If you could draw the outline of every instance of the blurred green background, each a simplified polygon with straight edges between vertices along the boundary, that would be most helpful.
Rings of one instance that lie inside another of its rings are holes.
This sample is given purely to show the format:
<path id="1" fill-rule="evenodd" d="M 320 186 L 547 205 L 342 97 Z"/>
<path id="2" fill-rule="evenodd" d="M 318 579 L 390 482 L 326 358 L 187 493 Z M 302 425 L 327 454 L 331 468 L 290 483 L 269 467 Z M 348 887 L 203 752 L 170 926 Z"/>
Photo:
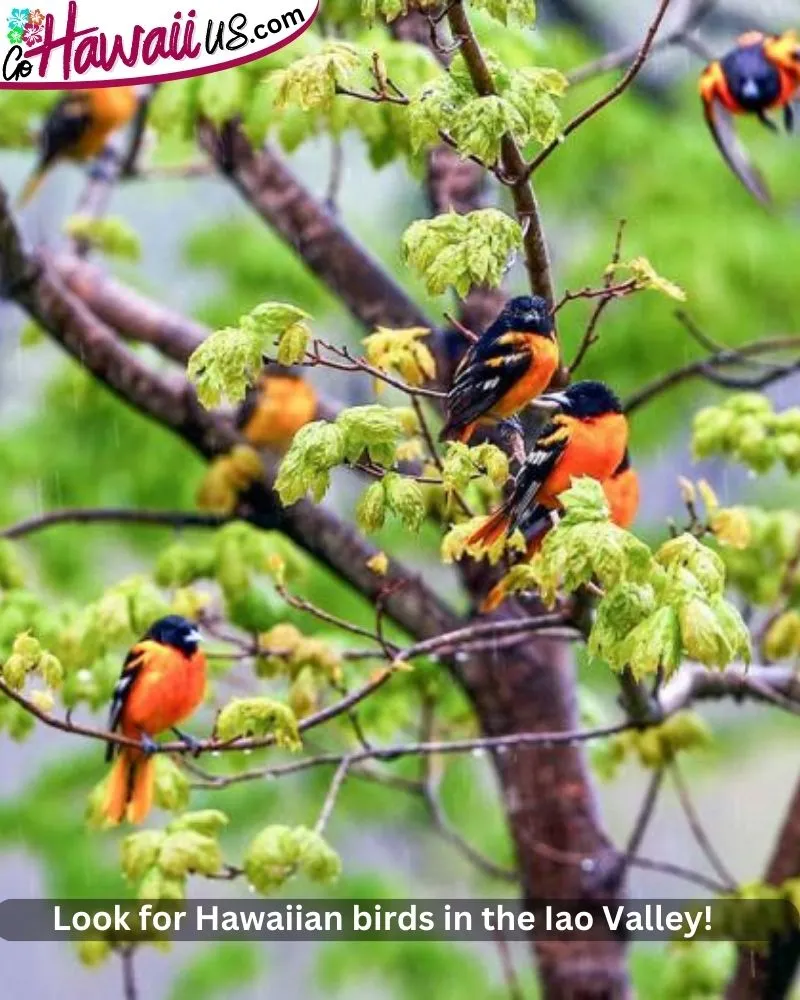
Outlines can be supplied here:
<path id="1" fill-rule="evenodd" d="M 700 62 L 682 50 L 655 57 L 644 88 L 637 88 L 576 134 L 536 176 L 560 290 L 596 283 L 610 255 L 619 219 L 627 219 L 624 257 L 644 256 L 687 291 L 690 314 L 707 333 L 726 344 L 798 331 L 798 142 L 745 122 L 743 134 L 776 193 L 777 210 L 766 212 L 728 175 L 707 134 L 695 89 Z M 203 468 L 189 451 L 93 385 L 49 343 L 21 344 L 23 324 L 13 309 L 0 306 L 0 521 L 4 524 L 53 507 L 104 505 L 191 507 Z M 112 211 L 132 224 L 142 243 L 142 263 L 113 266 L 125 281 L 215 327 L 224 325 L 263 300 L 277 298 L 303 305 L 330 341 L 356 343 L 362 332 L 221 179 L 132 181 L 116 192 Z M 146 950 L 136 959 L 141 995 L 153 1000 L 195 1000 L 330 996 L 494 1000 L 507 995 L 495 946 L 386 944 L 177 945 L 167 954 Z M 0 776 L 0 892 L 4 896 L 114 896 L 128 891 L 119 876 L 115 835 L 86 834 L 83 817 L 87 792 L 103 773 L 100 752 L 38 729 L 23 745 L 3 740 Z M 758 877 L 795 779 L 800 735 L 793 721 L 766 710 L 727 705 L 707 710 L 716 738 L 713 749 L 685 766 L 706 827 L 730 870 L 745 882 Z M 509 890 L 477 873 L 430 829 L 424 809 L 410 796 L 356 780 L 348 782 L 328 831 L 346 872 L 334 891 L 340 896 L 492 896 Z M 636 414 L 631 447 L 645 484 L 639 527 L 652 538 L 665 534 L 665 517 L 681 514 L 676 475 L 707 476 L 725 500 L 796 506 L 798 486 L 779 473 L 757 481 L 714 462 L 692 467 L 687 445 L 691 411 L 717 394 L 697 381 Z M 107 584 L 148 566 L 171 534 L 163 530 L 62 527 L 24 543 L 23 551 L 43 590 L 57 600 L 90 601 Z M 624 395 L 661 373 L 700 354 L 676 320 L 669 300 L 645 293 L 610 307 L 583 373 L 604 378 Z M 399 238 L 408 223 L 427 212 L 419 180 L 398 162 L 374 170 L 357 135 L 345 135 L 341 218 L 422 302 L 424 298 L 399 263 Z M 121 995 L 118 967 L 84 970 L 66 945 L 2 945 L 3 977 L 8 996 L 107 998 Z M 194 795 L 192 807 L 218 805 L 231 814 L 230 853 L 268 821 L 311 822 L 319 809 L 330 774 L 317 771 L 276 782 L 236 786 L 222 793 Z M 557 23 L 543 0 L 544 25 L 506 40 L 544 64 L 570 68 L 597 52 L 586 34 L 638 39 L 647 14 L 639 5 L 595 5 L 576 28 Z M 471 756 L 448 763 L 442 789 L 449 817 L 465 837 L 501 862 L 510 863 L 510 850 L 488 761 Z M 58 244 L 60 224 L 76 201 L 83 180 L 76 169 L 60 168 L 24 220 L 26 235 L 34 243 Z M 704 863 L 672 793 L 666 793 L 642 849 L 643 854 L 702 869 Z M 648 776 L 631 768 L 600 792 L 609 832 L 624 840 Z M 677 966 L 659 948 L 636 953 L 637 995 L 647 999 L 686 995 L 668 979 Z M 292 166 L 314 191 L 325 193 L 331 143 L 312 137 L 291 155 Z M 695 891 L 656 873 L 633 872 L 630 891 L 637 897 L 689 897 Z M 0 153 L 0 176 L 16 191 L 31 164 L 30 152 Z M 721 4 L 729 19 L 715 22 L 709 42 L 718 48 L 745 26 L 734 5 Z M 564 311 L 561 326 L 568 352 L 578 342 L 585 310 L 579 302 Z M 605 78 L 575 88 L 565 103 L 576 111 L 604 91 Z M 359 401 L 369 386 L 323 376 L 331 391 Z M 536 996 L 525 947 L 513 948 L 527 998 Z M 309 571 L 306 592 L 324 604 L 330 583 Z M 785 5 L 759 5 L 775 29 L 786 26 Z M 348 511 L 353 492 L 339 482 L 330 502 Z M 776 402 L 796 401 L 800 380 L 776 388 Z M 585 671 L 585 684 L 608 701 L 608 687 Z M 425 564 L 436 558 L 433 546 L 405 554 Z M 524 287 L 518 265 L 509 277 L 509 289 Z M 710 962 L 725 968 L 725 948 L 714 949 Z M 450 303 L 425 302 L 435 316 Z M 454 578 L 443 573 L 442 588 L 454 590 Z M 198 879 L 192 895 L 211 894 Z M 320 892 L 297 883 L 292 892 Z"/>

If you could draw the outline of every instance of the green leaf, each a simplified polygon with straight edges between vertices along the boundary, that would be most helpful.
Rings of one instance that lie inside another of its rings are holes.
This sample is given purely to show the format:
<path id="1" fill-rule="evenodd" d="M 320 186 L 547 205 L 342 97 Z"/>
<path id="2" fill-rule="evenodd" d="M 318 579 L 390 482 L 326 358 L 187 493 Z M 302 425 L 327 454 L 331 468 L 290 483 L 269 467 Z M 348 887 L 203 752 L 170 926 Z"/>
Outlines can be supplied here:
<path id="1" fill-rule="evenodd" d="M 471 5 L 484 10 L 491 16 L 506 26 L 511 18 L 526 27 L 531 27 L 536 19 L 536 5 L 535 0 L 470 0 Z"/>
<path id="2" fill-rule="evenodd" d="M 179 879 L 193 873 L 209 875 L 216 874 L 221 869 L 223 861 L 220 845 L 215 838 L 190 829 L 183 829 L 167 834 L 160 848 L 158 858 L 158 866 L 167 877 Z"/>
<path id="3" fill-rule="evenodd" d="M 164 832 L 157 830 L 144 830 L 127 836 L 122 842 L 121 851 L 122 870 L 127 879 L 132 882 L 139 882 L 145 874 L 157 861 L 160 850 L 166 838 Z"/>
<path id="4" fill-rule="evenodd" d="M 724 563 L 720 556 L 689 533 L 685 533 L 664 543 L 655 554 L 655 559 L 658 564 L 669 570 L 678 567 L 686 569 L 701 585 L 708 596 L 721 594 L 725 583 L 725 570 Z"/>
<path id="5" fill-rule="evenodd" d="M 686 301 L 686 294 L 680 286 L 658 274 L 649 260 L 645 257 L 638 257 L 626 263 L 612 265 L 611 271 L 626 270 L 630 272 L 639 287 L 657 291 L 675 300 L 682 302 Z"/>
<path id="6" fill-rule="evenodd" d="M 217 809 L 206 809 L 181 814 L 169 823 L 166 831 L 173 832 L 184 830 L 191 830 L 215 838 L 229 822 L 228 815 Z"/>
<path id="7" fill-rule="evenodd" d="M 614 657 L 617 667 L 628 666 L 636 678 L 640 678 L 655 674 L 660 667 L 668 677 L 681 663 L 681 632 L 678 615 L 672 607 L 661 607 L 633 629 L 620 645 L 618 654 Z"/>
<path id="8" fill-rule="evenodd" d="M 249 883 L 259 892 L 266 895 L 281 887 L 295 872 L 300 856 L 301 849 L 291 827 L 276 824 L 267 827 L 259 833 L 249 845 L 243 860 L 243 866 Z"/>
<path id="9" fill-rule="evenodd" d="M 358 527 L 366 534 L 371 534 L 381 529 L 385 521 L 387 507 L 383 481 L 379 481 L 370 485 L 363 493 L 356 508 L 355 516 Z"/>
<path id="10" fill-rule="evenodd" d="M 9 590 L 20 588 L 24 585 L 24 575 L 18 558 L 17 551 L 12 542 L 6 539 L 0 539 L 0 589 Z"/>
<path id="11" fill-rule="evenodd" d="M 734 646 L 727 636 L 718 616 L 707 602 L 696 597 L 683 602 L 679 610 L 679 618 L 682 643 L 688 657 L 710 667 L 724 668 L 734 659 Z"/>
<path id="12" fill-rule="evenodd" d="M 154 800 L 160 807 L 172 811 L 177 811 L 187 808 L 190 792 L 190 785 L 188 775 L 164 754 L 157 756 L 155 763 L 155 775 Z"/>
<path id="13" fill-rule="evenodd" d="M 247 389 L 255 380 L 262 367 L 263 347 L 262 339 L 252 330 L 231 327 L 213 332 L 193 353 L 189 360 L 187 370 L 188 377 L 196 386 L 200 402 L 209 409 L 226 399 L 233 403 L 243 400 Z"/>
<path id="14" fill-rule="evenodd" d="M 378 326 L 374 333 L 364 338 L 364 344 L 366 357 L 370 364 L 386 372 L 397 372 L 409 385 L 418 386 L 434 378 L 436 369 L 433 355 L 429 347 L 421 341 L 431 333 L 427 327 L 417 327 L 394 329 Z"/>
<path id="15" fill-rule="evenodd" d="M 311 333 L 307 324 L 308 314 L 293 305 L 280 302 L 267 302 L 258 306 L 249 313 L 241 317 L 237 326 L 215 331 L 194 351 L 189 360 L 187 371 L 189 377 L 196 385 L 200 401 L 207 407 L 215 406 L 224 399 L 234 402 L 242 401 L 248 387 L 254 383 L 263 365 L 263 357 L 277 343 L 279 361 L 289 364 L 302 359 Z"/>
<path id="16" fill-rule="evenodd" d="M 561 109 L 554 99 L 563 96 L 568 84 L 566 79 L 558 70 L 543 68 L 530 67 L 515 71 L 504 95 L 507 101 L 521 117 L 524 125 L 521 141 L 525 143 L 532 138 L 542 145 L 546 145 L 556 139 L 561 129 Z"/>
<path id="17" fill-rule="evenodd" d="M 305 111 L 330 108 L 336 93 L 336 85 L 345 86 L 363 64 L 363 57 L 357 48 L 349 43 L 338 41 L 324 41 L 318 51 L 295 60 L 288 68 L 276 72 L 272 78 L 276 86 L 276 106 L 280 109 L 293 105 Z"/>
<path id="18" fill-rule="evenodd" d="M 187 79 L 162 84 L 158 89 L 149 107 L 147 124 L 162 136 L 167 135 L 187 139 L 193 136 L 197 118 L 200 79 Z"/>
<path id="19" fill-rule="evenodd" d="M 66 235 L 77 242 L 85 243 L 95 250 L 108 256 L 134 261 L 139 261 L 141 254 L 141 246 L 138 236 L 125 220 L 117 217 L 104 216 L 100 218 L 81 215 L 72 215 L 65 221 L 64 228 Z"/>
<path id="20" fill-rule="evenodd" d="M 302 745 L 296 719 L 290 708 L 281 702 L 265 697 L 233 699 L 220 712 L 217 719 L 215 730 L 217 738 L 224 743 L 242 737 L 261 737 L 273 734 L 278 746 L 291 750 L 298 750 Z"/>
<path id="21" fill-rule="evenodd" d="M 258 891 L 266 895 L 278 889 L 297 872 L 301 871 L 314 881 L 323 883 L 335 880 L 340 873 L 341 865 L 338 857 L 319 834 L 304 827 L 293 828 L 282 825 L 271 825 L 262 830 L 248 847 L 244 859 L 244 869 L 250 884 Z"/>
<path id="22" fill-rule="evenodd" d="M 323 498 L 330 482 L 330 470 L 345 460 L 345 435 L 339 426 L 325 421 L 316 421 L 302 427 L 295 435 L 289 448 L 281 463 L 275 485 L 284 507 L 297 502 L 310 490 L 317 503 Z"/>
<path id="23" fill-rule="evenodd" d="M 475 156 L 483 162 L 489 164 L 495 163 L 499 157 L 501 139 L 508 133 L 522 143 L 527 137 L 526 120 L 512 103 L 497 95 L 483 97 L 478 97 L 466 103 L 452 120 L 450 131 L 459 148 L 460 153 L 465 156 Z"/>
<path id="24" fill-rule="evenodd" d="M 393 464 L 397 446 L 404 433 L 403 425 L 399 416 L 395 411 L 380 405 L 373 404 L 345 409 L 337 416 L 336 425 L 344 434 L 344 455 L 347 461 L 355 462 L 362 458 L 365 452 L 374 463 L 387 467 Z"/>
<path id="25" fill-rule="evenodd" d="M 230 69 L 226 71 L 206 75 L 201 78 L 198 95 L 198 99 L 200 112 L 218 127 L 235 118 L 243 111 L 247 92 L 247 76 L 236 69 Z"/>
<path id="26" fill-rule="evenodd" d="M 424 497 L 422 491 L 417 483 L 411 479 L 396 473 L 390 473 L 385 476 L 383 482 L 387 506 L 392 512 L 396 514 L 406 527 L 416 533 L 420 528 L 425 518 L 426 512 Z"/>
<path id="27" fill-rule="evenodd" d="M 610 516 L 610 510 L 606 496 L 601 484 L 597 480 L 584 476 L 572 480 L 572 485 L 558 498 L 564 511 L 562 522 L 565 526 L 582 523 L 607 521 Z"/>
<path id="28" fill-rule="evenodd" d="M 463 215 L 453 212 L 442 214 L 430 220 L 418 220 L 410 226 L 403 237 L 402 246 L 405 261 L 423 277 L 430 294 L 441 294 L 452 285 L 462 298 L 475 284 L 499 285 L 507 267 L 509 255 L 521 248 L 523 231 L 517 222 L 504 213 L 494 209 L 482 209 Z"/>
<path id="29" fill-rule="evenodd" d="M 710 601 L 710 605 L 732 650 L 733 658 L 739 658 L 746 664 L 750 663 L 752 655 L 750 633 L 739 611 L 728 601 L 720 595 L 713 595 Z"/>

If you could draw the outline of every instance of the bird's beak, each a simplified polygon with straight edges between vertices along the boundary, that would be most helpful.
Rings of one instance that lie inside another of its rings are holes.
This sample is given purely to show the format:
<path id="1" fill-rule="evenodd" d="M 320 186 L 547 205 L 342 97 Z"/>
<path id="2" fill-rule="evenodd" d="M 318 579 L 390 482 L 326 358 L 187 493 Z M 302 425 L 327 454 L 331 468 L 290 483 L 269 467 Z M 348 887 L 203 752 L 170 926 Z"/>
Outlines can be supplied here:
<path id="1" fill-rule="evenodd" d="M 565 393 L 556 392 L 541 395 L 529 404 L 532 408 L 541 410 L 548 413 L 553 413 L 562 409 L 567 405 L 569 400 Z"/>
<path id="2" fill-rule="evenodd" d="M 199 643 L 203 643 L 203 637 L 198 629 L 192 629 L 187 635 L 186 639 L 190 642 Z"/>
<path id="3" fill-rule="evenodd" d="M 757 82 L 751 78 L 748 78 L 742 86 L 742 94 L 746 99 L 751 100 L 758 99 L 760 92 Z"/>

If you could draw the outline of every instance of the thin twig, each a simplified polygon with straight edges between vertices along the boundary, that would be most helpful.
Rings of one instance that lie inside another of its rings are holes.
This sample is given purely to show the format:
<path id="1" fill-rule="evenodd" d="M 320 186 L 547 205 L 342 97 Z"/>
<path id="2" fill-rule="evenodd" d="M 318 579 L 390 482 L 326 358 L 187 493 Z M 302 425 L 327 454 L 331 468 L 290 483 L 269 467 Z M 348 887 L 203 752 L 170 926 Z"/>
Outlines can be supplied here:
<path id="1" fill-rule="evenodd" d="M 340 791 L 349 770 L 352 760 L 348 755 L 340 760 L 335 772 L 319 816 L 314 828 L 315 832 L 319 834 L 323 833 L 335 806 Z"/>
<path id="2" fill-rule="evenodd" d="M 509 1000 L 524 1000 L 524 994 L 514 966 L 513 959 L 509 945 L 502 933 L 498 931 L 495 935 L 495 940 L 504 980 L 508 991 Z"/>
<path id="3" fill-rule="evenodd" d="M 230 522 L 233 518 L 228 515 L 206 514 L 193 511 L 175 511 L 139 510 L 124 508 L 71 508 L 48 512 L 25 519 L 0 531 L 0 537 L 8 539 L 17 539 L 59 524 L 70 523 L 88 524 L 105 523 L 134 524 L 180 528 L 191 527 L 204 527 L 215 528 Z"/>
<path id="4" fill-rule="evenodd" d="M 692 51 L 698 51 L 692 46 L 697 44 L 687 33 L 692 30 L 706 17 L 717 4 L 717 0 L 706 0 L 696 5 L 687 4 L 686 15 L 678 26 L 665 37 L 654 42 L 650 49 L 650 55 L 674 45 L 682 45 Z M 608 53 L 566 74 L 569 84 L 574 86 L 601 74 L 628 64 L 637 57 L 641 47 L 637 44 L 633 44 Z M 709 59 L 708 54 L 703 50 L 700 58 Z"/>
<path id="5" fill-rule="evenodd" d="M 677 762 L 674 759 L 670 765 L 670 771 L 680 804 L 695 840 L 711 866 L 730 892 L 736 889 L 737 882 L 720 858 L 703 828 Z"/>
<path id="6" fill-rule="evenodd" d="M 746 365 L 750 359 L 765 353 L 800 348 L 800 336 L 779 337 L 750 342 L 738 348 L 729 348 L 703 359 L 692 361 L 657 378 L 637 391 L 626 401 L 625 412 L 629 414 L 663 393 L 692 378 L 703 378 L 726 388 L 762 388 L 771 383 L 787 376 L 800 369 L 800 359 L 783 364 L 776 364 L 774 368 L 749 380 L 725 375 L 717 369 Z"/>
<path id="7" fill-rule="evenodd" d="M 135 976 L 134 958 L 135 948 L 131 945 L 121 946 L 119 952 L 122 972 L 124 1000 L 138 1000 L 138 994 Z"/>
<path id="8" fill-rule="evenodd" d="M 435 741 L 399 744 L 343 753 L 326 753 L 281 765 L 250 770 L 230 775 L 222 775 L 201 787 L 220 788 L 248 781 L 275 778 L 298 773 L 321 766 L 340 763 L 344 757 L 350 757 L 353 765 L 369 759 L 392 761 L 409 756 L 463 753 L 479 750 L 487 751 L 525 746 L 537 746 L 548 749 L 604 738 L 641 727 L 631 721 L 589 730 L 576 730 L 548 733 L 538 732 L 492 737 L 480 737 L 448 741 Z M 257 748 L 272 743 L 262 739 L 239 740 L 231 749 Z M 219 745 L 220 750 L 229 748 Z"/>
<path id="9" fill-rule="evenodd" d="M 635 857 L 641 845 L 653 815 L 659 794 L 663 786 L 664 774 L 664 768 L 662 767 L 653 772 L 641 807 L 624 852 L 625 858 Z"/>
<path id="10" fill-rule="evenodd" d="M 672 0 L 661 0 L 637 56 L 619 82 L 604 95 L 570 121 L 564 128 L 559 136 L 541 150 L 528 166 L 525 176 L 530 177 L 559 147 L 567 137 L 596 115 L 620 96 L 632 83 L 644 65 L 660 26 Z"/>

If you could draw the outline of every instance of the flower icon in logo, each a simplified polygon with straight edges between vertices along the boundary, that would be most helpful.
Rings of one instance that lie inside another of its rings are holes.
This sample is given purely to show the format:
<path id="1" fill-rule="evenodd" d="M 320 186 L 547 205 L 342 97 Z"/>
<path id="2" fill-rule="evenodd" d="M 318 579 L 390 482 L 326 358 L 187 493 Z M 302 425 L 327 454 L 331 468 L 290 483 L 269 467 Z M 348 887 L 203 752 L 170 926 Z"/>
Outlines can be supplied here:
<path id="1" fill-rule="evenodd" d="M 12 8 L 11 12 L 7 19 L 9 34 L 18 32 L 21 36 L 30 18 L 30 10 L 27 8 Z"/>
<path id="2" fill-rule="evenodd" d="M 36 27 L 41 27 L 44 23 L 46 15 L 39 8 L 29 11 L 28 20 L 26 27 L 30 27 L 32 25 Z"/>
<path id="3" fill-rule="evenodd" d="M 25 28 L 23 39 L 26 46 L 31 47 L 40 44 L 43 40 L 43 35 L 41 26 L 28 22 Z"/>

